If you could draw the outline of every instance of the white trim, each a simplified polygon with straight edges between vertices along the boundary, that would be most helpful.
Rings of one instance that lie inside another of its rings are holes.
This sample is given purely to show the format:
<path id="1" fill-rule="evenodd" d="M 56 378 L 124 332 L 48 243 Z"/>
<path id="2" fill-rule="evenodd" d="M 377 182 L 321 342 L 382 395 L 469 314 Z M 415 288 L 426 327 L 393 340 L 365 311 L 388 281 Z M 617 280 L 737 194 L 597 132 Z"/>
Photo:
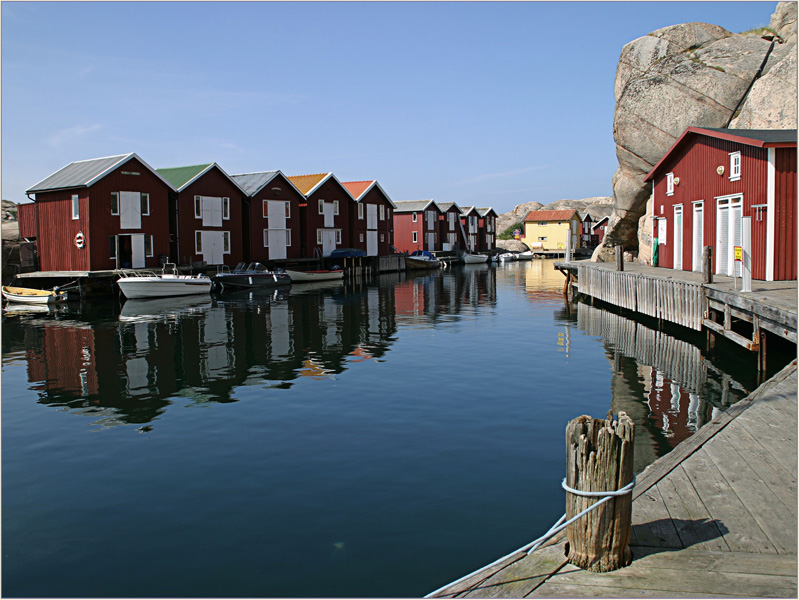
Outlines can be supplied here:
<path id="1" fill-rule="evenodd" d="M 683 204 L 677 204 L 673 206 L 673 256 L 673 264 L 672 268 L 676 270 L 683 270 L 683 259 L 684 217 Z M 679 214 L 679 219 L 677 218 Z"/>
<path id="2" fill-rule="evenodd" d="M 766 281 L 774 281 L 775 246 L 775 225 L 776 211 L 775 207 L 776 201 L 776 148 L 768 148 L 767 172 L 766 209 L 766 252 L 765 275 Z"/>
<path id="3" fill-rule="evenodd" d="M 71 206 L 72 220 L 80 220 L 80 208 L 79 204 L 80 202 L 80 198 L 78 194 L 71 194 Z"/>
<path id="4" fill-rule="evenodd" d="M 729 181 L 737 181 L 741 179 L 742 167 L 742 160 L 741 151 L 737 151 L 729 153 L 730 160 L 729 169 L 730 170 L 729 177 Z M 737 165 L 737 169 L 733 168 Z"/>
<path id="5" fill-rule="evenodd" d="M 671 172 L 666 174 L 666 195 L 671 197 L 674 193 L 674 174 L 675 173 Z"/>

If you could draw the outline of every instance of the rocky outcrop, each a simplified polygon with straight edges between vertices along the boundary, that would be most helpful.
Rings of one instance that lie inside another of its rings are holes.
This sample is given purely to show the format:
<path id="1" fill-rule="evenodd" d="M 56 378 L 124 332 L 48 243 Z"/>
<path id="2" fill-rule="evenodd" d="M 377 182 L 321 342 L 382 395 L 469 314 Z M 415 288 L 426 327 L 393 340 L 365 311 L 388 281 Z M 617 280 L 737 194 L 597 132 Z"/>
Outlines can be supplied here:
<path id="1" fill-rule="evenodd" d="M 759 32 L 752 34 L 734 34 L 721 27 L 704 23 L 690 23 L 663 28 L 629 43 L 622 49 L 615 82 L 616 107 L 614 117 L 614 135 L 619 166 L 613 177 L 614 213 L 610 220 L 611 228 L 603 243 L 594 254 L 595 260 L 613 260 L 613 246 L 620 243 L 633 253 L 639 250 L 639 224 L 652 190 L 642 182 L 644 177 L 688 126 L 727 127 L 734 115 L 734 126 L 741 128 L 796 128 L 796 3 L 779 3 L 770 26 L 780 37 L 774 45 Z M 762 77 L 751 85 L 762 65 Z"/>

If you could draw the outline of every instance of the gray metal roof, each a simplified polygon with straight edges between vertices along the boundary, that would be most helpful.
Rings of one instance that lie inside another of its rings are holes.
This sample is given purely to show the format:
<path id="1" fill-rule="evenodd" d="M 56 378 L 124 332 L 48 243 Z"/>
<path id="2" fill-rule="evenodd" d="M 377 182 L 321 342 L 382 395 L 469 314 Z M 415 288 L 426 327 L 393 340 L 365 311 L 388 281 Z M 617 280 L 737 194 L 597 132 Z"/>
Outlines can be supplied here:
<path id="1" fill-rule="evenodd" d="M 135 154 L 127 154 L 73 162 L 54 173 L 30 188 L 26 193 L 32 193 L 55 190 L 83 187 L 87 187 L 118 166 L 131 159 Z"/>
<path id="2" fill-rule="evenodd" d="M 253 196 L 257 193 L 281 172 L 277 170 L 275 171 L 268 171 L 253 173 L 233 175 L 231 177 L 244 191 L 249 196 Z"/>
<path id="3" fill-rule="evenodd" d="M 442 212 L 446 212 L 453 206 L 455 206 L 458 210 L 460 213 L 460 207 L 454 202 L 437 202 L 436 204 L 438 205 Z"/>
<path id="4" fill-rule="evenodd" d="M 417 212 L 425 210 L 430 204 L 435 204 L 433 200 L 417 200 L 415 201 L 401 201 L 395 202 L 395 212 Z"/>
<path id="5" fill-rule="evenodd" d="M 485 217 L 489 212 L 494 212 L 495 216 L 498 216 L 496 212 L 493 208 L 494 207 L 485 207 L 481 208 L 477 208 L 478 213 L 481 217 Z"/>
<path id="6" fill-rule="evenodd" d="M 701 127 L 701 129 L 761 141 L 768 143 L 774 143 L 797 142 L 797 129 L 733 129 L 717 128 Z"/>

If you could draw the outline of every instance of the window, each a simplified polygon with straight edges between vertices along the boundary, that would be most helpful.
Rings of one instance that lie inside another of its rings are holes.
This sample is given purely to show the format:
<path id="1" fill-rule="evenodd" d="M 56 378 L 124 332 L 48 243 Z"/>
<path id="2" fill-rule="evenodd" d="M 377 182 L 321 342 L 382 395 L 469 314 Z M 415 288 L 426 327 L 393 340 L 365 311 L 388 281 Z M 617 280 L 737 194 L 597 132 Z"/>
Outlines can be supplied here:
<path id="1" fill-rule="evenodd" d="M 668 173 L 666 177 L 666 192 L 669 197 L 674 194 L 674 173 Z"/>
<path id="2" fill-rule="evenodd" d="M 230 220 L 230 203 L 229 198 L 223 197 L 222 200 L 222 220 Z"/>
<path id="3" fill-rule="evenodd" d="M 384 235 L 382 232 L 380 235 L 380 242 L 383 243 L 385 239 Z"/>
<path id="4" fill-rule="evenodd" d="M 548 224 L 545 222 L 538 222 L 538 225 L 541 226 L 545 226 Z"/>
<path id="5" fill-rule="evenodd" d="M 413 243 L 417 243 L 418 241 L 418 232 L 414 232 L 416 231 L 412 232 L 412 241 Z"/>
<path id="6" fill-rule="evenodd" d="M 730 181 L 736 181 L 741 179 L 741 152 L 737 151 L 729 154 L 730 158 L 730 173 L 729 177 Z"/>
<path id="7" fill-rule="evenodd" d="M 153 257 L 153 236 L 144 234 L 144 239 L 145 257 Z"/>
<path id="8" fill-rule="evenodd" d="M 321 229 L 317 229 L 317 244 L 322 244 L 322 231 Z"/>
<path id="9" fill-rule="evenodd" d="M 230 254 L 231 250 L 230 248 L 231 244 L 230 233 L 229 231 L 223 231 L 223 254 Z"/>
<path id="10" fill-rule="evenodd" d="M 291 230 L 287 230 L 289 229 L 285 230 L 286 240 L 286 246 L 291 246 Z"/>
<path id="11" fill-rule="evenodd" d="M 111 192 L 111 215 L 119 215 L 119 192 Z"/>
<path id="12" fill-rule="evenodd" d="M 262 217 L 268 219 L 268 201 L 263 199 L 262 204 Z"/>
<path id="13" fill-rule="evenodd" d="M 194 206 L 195 218 L 202 218 L 202 201 L 201 196 L 194 196 Z"/>
<path id="14" fill-rule="evenodd" d="M 140 197 L 141 203 L 141 216 L 149 216 L 150 212 L 150 208 L 149 195 L 148 193 L 141 193 Z"/>
<path id="15" fill-rule="evenodd" d="M 324 215 L 324 205 L 325 201 L 321 198 L 318 202 L 318 214 L 323 215 Z"/>
<path id="16" fill-rule="evenodd" d="M 542 237 L 538 237 L 538 241 L 546 241 L 547 239 L 547 237 L 545 236 L 540 236 Z"/>
<path id="17" fill-rule="evenodd" d="M 412 216 L 412 222 L 417 222 L 417 213 L 413 213 Z"/>
<path id="18" fill-rule="evenodd" d="M 339 201 L 333 201 L 333 207 L 334 205 L 333 214 L 337 216 L 339 215 Z"/>
<path id="19" fill-rule="evenodd" d="M 270 246 L 269 245 L 269 230 L 264 228 L 263 233 L 263 244 L 265 248 Z"/>
<path id="20" fill-rule="evenodd" d="M 362 233 L 360 233 L 360 242 L 363 243 L 364 241 L 364 234 Z"/>
<path id="21" fill-rule="evenodd" d="M 71 195 L 72 207 L 72 220 L 76 220 L 80 218 L 79 209 L 79 195 Z"/>
<path id="22" fill-rule="evenodd" d="M 109 236 L 109 258 L 115 261 L 116 257 L 116 237 L 116 235 Z"/>
<path id="23" fill-rule="evenodd" d="M 361 202 L 358 205 L 358 219 L 363 221 L 364 217 L 364 206 Z"/>
<path id="24" fill-rule="evenodd" d="M 379 219 L 381 220 L 385 220 L 385 206 L 381 204 L 380 206 L 379 204 Z"/>
<path id="25" fill-rule="evenodd" d="M 335 232 L 335 236 L 336 244 L 341 244 L 342 238 L 342 234 L 341 230 L 336 230 Z"/>
<path id="26" fill-rule="evenodd" d="M 285 204 L 285 215 L 286 219 L 290 218 L 291 216 L 290 202 L 286 201 Z"/>
<path id="27" fill-rule="evenodd" d="M 198 230 L 199 231 L 195 231 L 195 253 L 197 254 L 201 254 L 202 252 L 202 232 Z"/>

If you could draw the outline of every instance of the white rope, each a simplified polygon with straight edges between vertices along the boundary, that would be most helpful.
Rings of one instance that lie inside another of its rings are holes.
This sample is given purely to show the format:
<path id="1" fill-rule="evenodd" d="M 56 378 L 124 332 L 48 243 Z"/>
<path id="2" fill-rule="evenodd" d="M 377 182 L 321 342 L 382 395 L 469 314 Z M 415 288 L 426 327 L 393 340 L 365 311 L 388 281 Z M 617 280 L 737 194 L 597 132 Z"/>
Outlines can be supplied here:
<path id="1" fill-rule="evenodd" d="M 604 496 L 599 500 L 564 523 L 567 515 L 566 512 L 544 535 L 482 568 L 479 570 L 486 570 L 500 563 L 509 557 L 519 552 L 525 552 L 529 555 L 546 541 L 595 508 L 614 497 L 630 493 L 636 484 L 636 479 L 635 475 L 630 483 L 616 491 L 610 491 L 590 492 L 577 490 L 567 486 L 565 477 L 561 484 L 565 491 L 581 496 L 592 497 Z M 475 571 L 428 594 L 423 598 L 429 598 L 433 597 L 445 589 L 462 582 L 476 573 Z"/>

